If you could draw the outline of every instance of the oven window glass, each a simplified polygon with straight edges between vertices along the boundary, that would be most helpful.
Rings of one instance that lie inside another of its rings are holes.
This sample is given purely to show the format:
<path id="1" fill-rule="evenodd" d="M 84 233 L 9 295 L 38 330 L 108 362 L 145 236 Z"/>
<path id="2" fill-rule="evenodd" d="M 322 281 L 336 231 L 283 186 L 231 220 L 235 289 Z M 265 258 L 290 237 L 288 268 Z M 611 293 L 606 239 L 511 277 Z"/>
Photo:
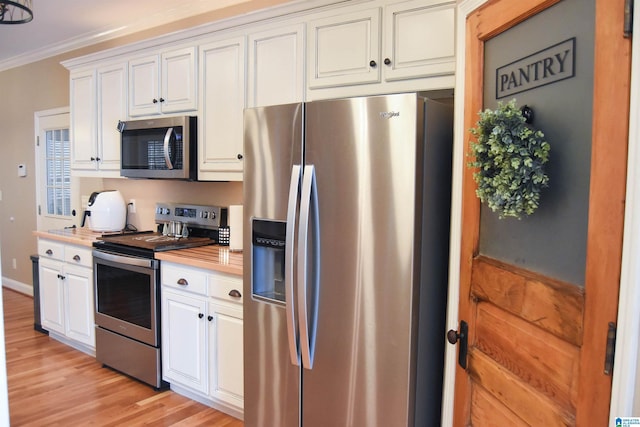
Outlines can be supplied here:
<path id="1" fill-rule="evenodd" d="M 97 311 L 104 314 L 151 330 L 152 319 L 151 312 L 152 297 L 151 292 L 152 287 L 150 281 L 150 275 L 100 264 L 97 267 Z"/>
<path id="2" fill-rule="evenodd" d="M 165 159 L 165 138 L 168 142 L 167 147 L 169 156 L 173 169 L 181 170 L 183 167 L 183 131 L 181 126 L 177 126 L 172 128 L 157 128 L 153 129 L 125 130 L 122 136 L 121 144 L 122 166 L 125 169 L 164 170 L 169 168 Z"/>

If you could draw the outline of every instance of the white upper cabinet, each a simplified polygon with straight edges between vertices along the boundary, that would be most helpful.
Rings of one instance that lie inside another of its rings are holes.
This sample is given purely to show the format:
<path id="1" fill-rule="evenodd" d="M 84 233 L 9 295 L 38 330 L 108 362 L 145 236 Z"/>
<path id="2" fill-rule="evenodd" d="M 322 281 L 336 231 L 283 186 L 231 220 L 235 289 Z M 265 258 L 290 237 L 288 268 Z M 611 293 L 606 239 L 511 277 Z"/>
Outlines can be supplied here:
<path id="1" fill-rule="evenodd" d="M 248 63 L 248 106 L 252 107 L 299 102 L 303 101 L 305 88 L 304 77 L 304 24 L 279 26 L 262 32 L 249 34 Z"/>
<path id="2" fill-rule="evenodd" d="M 328 12 L 322 17 L 309 22 L 307 47 L 308 61 L 308 86 L 310 90 L 382 83 L 388 86 L 365 89 L 365 93 L 384 93 L 396 90 L 419 90 L 428 88 L 411 82 L 392 85 L 387 84 L 403 80 L 420 79 L 448 75 L 453 76 L 455 69 L 455 2 L 438 0 L 411 0 L 343 14 Z M 341 93 L 332 91 L 333 97 Z M 353 95 L 350 91 L 344 95 Z"/>
<path id="3" fill-rule="evenodd" d="M 125 63 L 117 63 L 89 70 L 71 73 L 70 84 L 71 118 L 70 128 L 71 142 L 71 168 L 74 176 L 119 177 L 120 161 L 120 135 L 117 130 L 117 122 L 127 117 L 127 69 Z"/>
<path id="4" fill-rule="evenodd" d="M 386 80 L 390 81 L 399 79 L 416 78 L 448 74 L 453 74 L 455 70 L 455 1 L 443 2 L 439 0 L 414 0 L 390 5 L 385 7 L 385 17 L 384 56 L 382 60 Z"/>
<path id="5" fill-rule="evenodd" d="M 314 88 L 380 82 L 381 75 L 379 66 L 380 46 L 380 8 L 375 8 L 354 13 L 321 19 L 310 22 L 308 26 L 308 42 L 307 51 L 309 55 L 308 80 L 309 87 Z"/>
<path id="6" fill-rule="evenodd" d="M 112 66 L 102 67 L 97 70 L 97 93 L 98 97 L 97 120 L 97 142 L 100 170 L 120 171 L 120 133 L 117 129 L 117 125 L 120 120 L 125 120 L 127 116 L 127 72 L 125 63 Z"/>
<path id="7" fill-rule="evenodd" d="M 245 72 L 246 40 L 243 36 L 213 42 L 200 46 L 199 55 L 200 61 L 200 89 L 198 146 L 199 167 L 198 180 L 242 180 L 243 164 L 243 111 L 246 101 L 245 91 L 246 81 Z"/>
<path id="8" fill-rule="evenodd" d="M 129 115 L 132 117 L 192 111 L 197 109 L 197 88 L 196 47 L 188 47 L 137 58 L 129 61 Z"/>
<path id="9" fill-rule="evenodd" d="M 86 170 L 93 171 L 97 170 L 96 154 L 96 143 L 97 139 L 96 126 L 96 122 L 97 118 L 96 113 L 97 104 L 96 95 L 96 73 L 94 69 L 86 71 L 72 72 L 70 76 L 70 130 L 71 152 L 71 168 L 73 171 L 80 170 Z"/>

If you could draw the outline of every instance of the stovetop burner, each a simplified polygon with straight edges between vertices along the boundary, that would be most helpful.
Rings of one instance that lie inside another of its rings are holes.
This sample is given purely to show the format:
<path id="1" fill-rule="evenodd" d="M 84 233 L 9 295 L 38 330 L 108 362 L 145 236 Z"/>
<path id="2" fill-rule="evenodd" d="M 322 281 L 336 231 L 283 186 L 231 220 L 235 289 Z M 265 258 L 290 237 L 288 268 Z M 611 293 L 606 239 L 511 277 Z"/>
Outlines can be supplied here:
<path id="1" fill-rule="evenodd" d="M 215 243 L 215 240 L 206 236 L 174 237 L 164 235 L 158 232 L 141 232 L 134 233 L 103 236 L 100 241 L 96 241 L 93 245 L 97 249 L 126 254 L 142 256 L 152 258 L 154 252 L 158 252 L 179 249 L 210 245 Z"/>
<path id="2" fill-rule="evenodd" d="M 154 258 L 154 253 L 164 251 L 210 245 L 219 242 L 219 227 L 226 225 L 227 215 L 227 209 L 214 206 L 166 203 L 157 203 L 155 215 L 157 230 L 140 232 L 129 229 L 111 233 L 104 233 L 100 239 L 92 245 L 98 250 L 147 258 Z M 175 236 L 169 233 L 176 233 Z M 183 234 L 189 237 L 182 237 Z"/>

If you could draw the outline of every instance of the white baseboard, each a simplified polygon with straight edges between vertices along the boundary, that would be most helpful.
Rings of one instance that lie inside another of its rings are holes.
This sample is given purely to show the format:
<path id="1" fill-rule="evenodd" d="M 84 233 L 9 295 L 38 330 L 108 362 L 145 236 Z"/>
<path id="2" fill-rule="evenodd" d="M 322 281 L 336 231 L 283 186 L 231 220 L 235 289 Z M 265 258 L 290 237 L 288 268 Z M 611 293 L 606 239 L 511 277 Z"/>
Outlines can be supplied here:
<path id="1" fill-rule="evenodd" d="M 2 286 L 16 291 L 27 295 L 33 297 L 33 288 L 31 285 L 20 282 L 6 277 L 2 277 Z"/>

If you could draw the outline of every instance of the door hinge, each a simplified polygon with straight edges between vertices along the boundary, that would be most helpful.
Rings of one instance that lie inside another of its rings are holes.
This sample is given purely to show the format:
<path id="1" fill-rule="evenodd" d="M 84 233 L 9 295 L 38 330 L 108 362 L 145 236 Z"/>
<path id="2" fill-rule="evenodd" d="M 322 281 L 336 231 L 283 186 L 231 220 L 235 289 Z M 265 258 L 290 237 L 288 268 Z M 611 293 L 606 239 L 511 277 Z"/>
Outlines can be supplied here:
<path id="1" fill-rule="evenodd" d="M 36 146 L 40 146 L 39 136 L 36 136 Z"/>
<path id="2" fill-rule="evenodd" d="M 623 30 L 625 38 L 631 38 L 633 31 L 633 18 L 634 0 L 625 0 L 624 9 L 624 28 Z"/>
<path id="3" fill-rule="evenodd" d="M 604 367 L 604 374 L 611 376 L 613 372 L 615 352 L 616 336 L 616 326 L 614 322 L 609 322 L 607 335 L 606 342 L 606 351 Z"/>
<path id="4" fill-rule="evenodd" d="M 41 205 L 38 205 L 38 215 L 41 215 Z"/>

